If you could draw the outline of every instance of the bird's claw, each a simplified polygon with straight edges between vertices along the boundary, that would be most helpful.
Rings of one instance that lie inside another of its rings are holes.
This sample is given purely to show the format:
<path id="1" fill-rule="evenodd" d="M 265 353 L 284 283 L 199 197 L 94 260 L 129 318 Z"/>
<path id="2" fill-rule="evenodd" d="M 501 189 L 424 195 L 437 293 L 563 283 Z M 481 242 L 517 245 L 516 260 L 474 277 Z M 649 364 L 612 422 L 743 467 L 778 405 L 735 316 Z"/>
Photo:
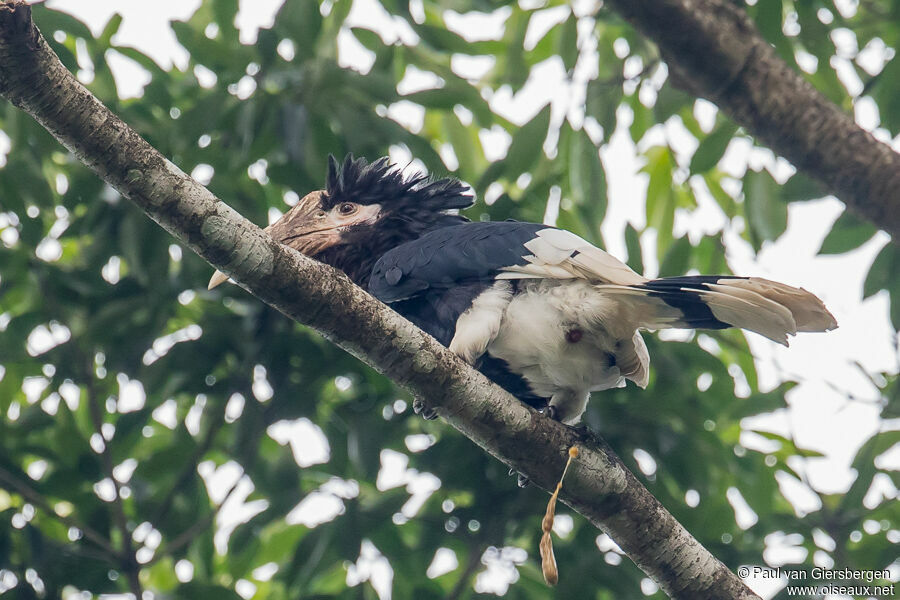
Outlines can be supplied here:
<path id="1" fill-rule="evenodd" d="M 568 426 L 572 429 L 578 434 L 582 436 L 586 435 L 592 432 L 588 425 L 582 421 L 576 424 Z"/>
<path id="2" fill-rule="evenodd" d="M 416 398 L 413 402 L 413 409 L 414 413 L 419 415 L 426 420 L 432 420 L 436 419 L 438 415 L 434 409 L 427 407 L 422 399 Z"/>
<path id="3" fill-rule="evenodd" d="M 517 477 L 517 486 L 520 488 L 526 488 L 530 482 L 529 478 L 521 473 L 516 472 L 514 469 L 510 468 L 508 474 L 511 476 L 515 474 Z"/>
<path id="4" fill-rule="evenodd" d="M 554 406 L 548 404 L 542 411 L 546 416 L 552 420 L 556 421 L 560 421 L 560 417 L 559 410 Z"/>
<path id="5" fill-rule="evenodd" d="M 580 435 L 586 435 L 592 431 L 582 420 L 576 424 L 566 424 L 562 422 L 559 409 L 557 407 L 548 404 L 545 408 L 542 408 L 540 412 L 550 419 L 562 423 L 573 430 Z"/>

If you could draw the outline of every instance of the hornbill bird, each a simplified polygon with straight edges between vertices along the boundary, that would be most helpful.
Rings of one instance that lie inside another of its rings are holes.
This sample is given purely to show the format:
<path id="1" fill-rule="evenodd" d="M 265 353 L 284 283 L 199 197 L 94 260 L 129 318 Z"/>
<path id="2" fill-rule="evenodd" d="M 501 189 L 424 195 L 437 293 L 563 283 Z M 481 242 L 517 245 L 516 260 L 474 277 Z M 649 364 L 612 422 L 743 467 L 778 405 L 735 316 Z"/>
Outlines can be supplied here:
<path id="1" fill-rule="evenodd" d="M 349 156 L 340 164 L 331 156 L 325 189 L 309 193 L 266 230 L 274 239 L 345 272 L 355 282 L 441 342 L 517 398 L 567 424 L 578 424 L 591 392 L 624 386 L 627 379 L 644 388 L 648 382 L 649 357 L 640 329 L 689 328 L 717 329 L 735 327 L 753 331 L 781 344 L 798 332 L 828 331 L 838 325 L 819 298 L 802 289 L 755 277 L 697 275 L 648 279 L 571 232 L 546 225 L 514 221 L 472 222 L 456 213 L 475 202 L 467 187 L 455 179 L 434 180 L 422 174 L 404 176 L 386 157 L 371 163 Z M 228 277 L 217 271 L 210 281 L 210 290 Z"/>

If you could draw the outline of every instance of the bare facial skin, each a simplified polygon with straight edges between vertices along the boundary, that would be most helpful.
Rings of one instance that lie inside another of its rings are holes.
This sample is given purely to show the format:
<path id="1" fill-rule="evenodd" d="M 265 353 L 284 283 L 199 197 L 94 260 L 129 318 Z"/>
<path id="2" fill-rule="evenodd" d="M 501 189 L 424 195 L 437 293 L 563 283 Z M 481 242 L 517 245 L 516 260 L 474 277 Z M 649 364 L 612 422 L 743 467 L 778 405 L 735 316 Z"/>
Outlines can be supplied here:
<path id="1" fill-rule="evenodd" d="M 382 205 L 376 204 L 363 205 L 352 202 L 342 202 L 327 210 L 323 206 L 323 191 L 316 191 L 307 195 L 277 221 L 264 229 L 276 240 L 305 254 L 314 257 L 326 249 L 341 243 L 341 233 L 348 227 L 374 223 L 380 215 Z M 227 280 L 228 276 L 216 270 L 209 283 L 208 289 L 212 289 Z"/>

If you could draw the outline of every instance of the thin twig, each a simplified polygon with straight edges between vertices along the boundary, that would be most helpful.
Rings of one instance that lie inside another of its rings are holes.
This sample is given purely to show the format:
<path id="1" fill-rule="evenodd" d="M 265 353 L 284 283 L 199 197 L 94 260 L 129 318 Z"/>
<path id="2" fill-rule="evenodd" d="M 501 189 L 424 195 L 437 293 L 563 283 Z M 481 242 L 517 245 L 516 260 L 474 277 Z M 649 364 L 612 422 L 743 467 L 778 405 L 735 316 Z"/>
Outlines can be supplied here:
<path id="1" fill-rule="evenodd" d="M 627 82 L 637 82 L 657 67 L 661 61 L 659 58 L 654 58 L 642 68 L 639 72 L 634 75 L 627 77 L 623 74 L 612 77 L 602 80 L 597 80 L 596 85 L 607 87 L 613 87 L 621 85 Z"/>
<path id="2" fill-rule="evenodd" d="M 470 548 L 469 558 L 463 571 L 451 590 L 446 597 L 449 600 L 459 600 L 464 592 L 469 588 L 469 584 L 473 575 L 481 563 L 481 558 L 484 552 L 485 547 L 481 545 L 475 545 Z"/>
<path id="3" fill-rule="evenodd" d="M 220 512 L 222 508 L 237 488 L 244 474 L 241 474 L 226 493 L 221 502 L 214 508 L 212 512 L 176 537 L 171 542 L 155 553 L 154 557 L 145 565 L 148 566 L 156 562 L 163 556 L 170 556 L 192 541 L 198 535 L 208 528 L 214 521 Z"/>
<path id="4" fill-rule="evenodd" d="M 172 506 L 178 492 L 196 471 L 200 459 L 208 452 L 218 433 L 224 424 L 224 412 L 216 418 L 209 419 L 209 426 L 203 440 L 196 448 L 169 490 L 156 513 L 150 520 L 151 523 L 157 523 L 164 520 Z"/>
<path id="5" fill-rule="evenodd" d="M 214 508 L 212 512 L 189 528 L 161 549 L 156 552 L 152 560 L 146 564 L 150 565 L 157 561 L 163 556 L 170 556 L 191 542 L 198 535 L 212 525 L 220 512 L 229 499 L 236 490 L 243 476 L 243 472 L 228 490 L 220 503 Z M 195 454 L 195 458 L 192 463 L 199 459 L 207 450 L 216 434 L 224 423 L 224 413 L 219 418 L 213 419 L 207 432 L 207 438 L 202 446 L 204 451 Z M 253 447 L 254 456 L 258 449 L 258 438 Z"/>
<path id="6" fill-rule="evenodd" d="M 132 593 L 140 600 L 143 591 L 139 579 L 140 567 L 136 559 L 135 551 L 131 542 L 131 535 L 128 528 L 123 499 L 121 493 L 121 487 L 114 475 L 114 467 L 109 445 L 103 436 L 102 429 L 104 418 L 93 383 L 92 370 L 90 365 L 85 379 L 89 411 L 92 419 L 96 434 L 100 436 L 103 442 L 100 454 L 105 474 L 113 483 L 115 494 L 112 503 L 114 517 L 122 539 L 121 566 L 126 573 Z"/>
<path id="7" fill-rule="evenodd" d="M 77 519 L 59 514 L 53 509 L 43 495 L 2 467 L 0 467 L 0 479 L 33 505 L 39 508 L 49 516 L 69 527 L 75 528 L 82 532 L 85 538 L 97 545 L 103 552 L 105 557 L 112 562 L 118 562 L 122 557 L 115 549 L 107 538 L 88 525 L 80 523 Z"/>

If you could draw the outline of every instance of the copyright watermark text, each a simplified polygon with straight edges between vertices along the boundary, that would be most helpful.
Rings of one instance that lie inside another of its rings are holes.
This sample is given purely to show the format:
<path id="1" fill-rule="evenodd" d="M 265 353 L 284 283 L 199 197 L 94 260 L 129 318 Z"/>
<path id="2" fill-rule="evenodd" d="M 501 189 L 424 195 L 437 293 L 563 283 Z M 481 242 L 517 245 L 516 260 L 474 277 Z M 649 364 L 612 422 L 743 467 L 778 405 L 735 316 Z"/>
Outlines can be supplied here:
<path id="1" fill-rule="evenodd" d="M 754 565 L 738 567 L 737 573 L 742 579 L 787 580 L 786 596 L 798 597 L 817 596 L 833 594 L 854 596 L 892 598 L 900 590 L 896 583 L 891 582 L 891 573 L 889 569 L 878 570 L 874 569 L 850 569 L 846 568 L 830 569 L 821 568 L 803 569 L 791 569 Z M 804 585 L 796 585 L 801 581 Z"/>

